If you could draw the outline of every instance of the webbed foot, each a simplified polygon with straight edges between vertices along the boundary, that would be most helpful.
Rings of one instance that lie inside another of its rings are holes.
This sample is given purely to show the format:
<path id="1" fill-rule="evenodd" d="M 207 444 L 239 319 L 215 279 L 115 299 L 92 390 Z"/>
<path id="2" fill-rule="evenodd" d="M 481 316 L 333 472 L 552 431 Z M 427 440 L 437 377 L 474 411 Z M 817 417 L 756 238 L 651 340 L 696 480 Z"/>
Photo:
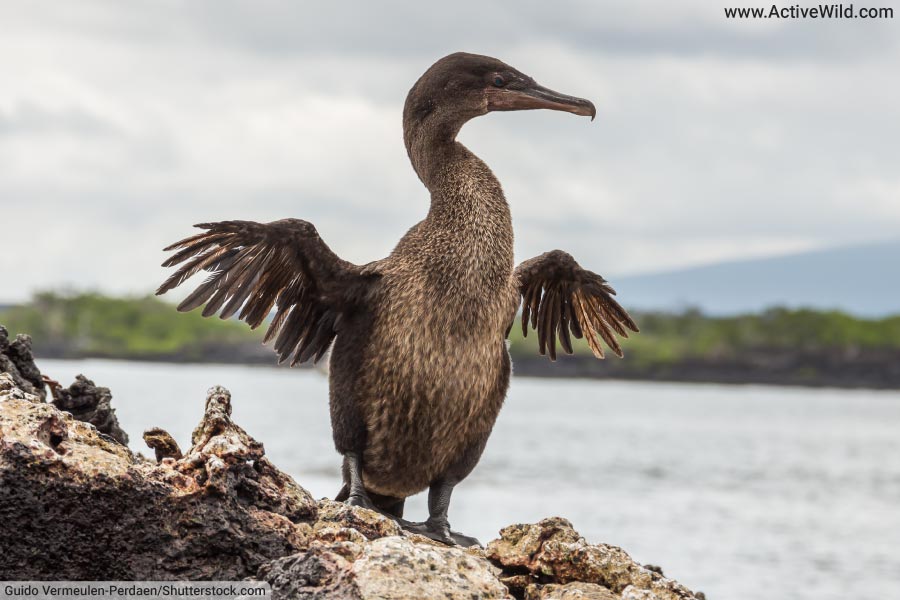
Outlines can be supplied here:
<path id="1" fill-rule="evenodd" d="M 466 548 L 474 546 L 482 547 L 480 543 L 476 538 L 469 536 L 450 530 L 449 523 L 446 519 L 442 520 L 438 519 L 429 519 L 424 522 L 413 522 L 402 520 L 398 521 L 405 531 L 422 535 L 436 541 L 449 545 L 458 545 Z"/>
<path id="2" fill-rule="evenodd" d="M 473 547 L 477 547 L 482 548 L 483 546 L 477 538 L 459 533 L 458 532 L 450 531 L 450 534 L 455 543 L 460 546 L 466 548 Z"/>

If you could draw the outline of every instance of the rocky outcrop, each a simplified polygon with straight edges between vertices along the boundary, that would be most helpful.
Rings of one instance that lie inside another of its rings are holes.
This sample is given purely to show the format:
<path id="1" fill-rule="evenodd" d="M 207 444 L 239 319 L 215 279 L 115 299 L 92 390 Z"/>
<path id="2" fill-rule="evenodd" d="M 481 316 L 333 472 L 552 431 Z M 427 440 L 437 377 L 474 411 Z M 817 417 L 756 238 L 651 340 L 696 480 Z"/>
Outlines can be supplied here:
<path id="1" fill-rule="evenodd" d="M 501 579 L 511 590 L 530 598 L 562 598 L 588 592 L 599 598 L 621 598 L 625 600 L 687 600 L 695 597 L 691 591 L 677 583 L 664 577 L 658 568 L 648 568 L 637 563 L 619 547 L 602 544 L 590 545 L 578 534 L 567 520 L 560 518 L 549 518 L 532 525 L 512 525 L 502 530 L 500 539 L 492 541 L 487 548 L 487 557 L 505 569 Z"/>
<path id="2" fill-rule="evenodd" d="M 228 393 L 218 387 L 210 391 L 206 413 L 194 437 L 195 443 L 181 462 L 166 458 L 161 464 L 136 455 L 92 426 L 26 394 L 4 373 L 0 379 L 0 549 L 0 575 L 2 579 L 125 579 L 240 579 L 253 575 L 263 563 L 307 548 L 317 506 L 308 493 L 276 469 L 263 457 L 263 447 L 230 421 Z"/>
<path id="3" fill-rule="evenodd" d="M 22 334 L 18 334 L 13 341 L 9 341 L 9 334 L 7 329 L 0 324 L 0 373 L 8 374 L 17 387 L 27 393 L 38 396 L 42 401 L 46 399 L 46 393 L 41 373 L 35 363 L 32 348 L 32 342 L 30 336 Z"/>
<path id="4" fill-rule="evenodd" d="M 109 388 L 97 386 L 83 375 L 79 374 L 76 379 L 68 388 L 64 388 L 55 381 L 49 381 L 52 395 L 52 403 L 61 410 L 71 413 L 74 418 L 92 424 L 101 432 L 113 438 L 126 446 L 129 438 L 119 424 L 113 408 L 111 407 L 112 395 Z"/>
<path id="5" fill-rule="evenodd" d="M 47 399 L 45 384 L 49 384 L 52 394 L 52 402 L 58 408 L 72 414 L 75 418 L 92 424 L 101 432 L 124 444 L 128 444 L 128 436 L 120 426 L 115 414 L 115 410 L 111 407 L 112 395 L 109 388 L 96 386 L 94 382 L 79 374 L 74 382 L 66 389 L 57 382 L 44 376 L 36 365 L 32 349 L 32 341 L 30 336 L 20 333 L 10 343 L 8 330 L 0 324 L 0 373 L 5 373 L 20 390 L 38 397 L 42 402 Z"/>
<path id="6" fill-rule="evenodd" d="M 155 427 L 145 431 L 142 436 L 144 441 L 147 446 L 155 451 L 155 457 L 157 462 L 161 462 L 165 458 L 171 458 L 175 460 L 179 460 L 183 458 L 183 454 L 179 446 L 172 436 L 166 431 L 159 427 Z"/>
<path id="7" fill-rule="evenodd" d="M 327 500 L 314 501 L 307 492 L 268 461 L 262 445 L 231 420 L 231 394 L 219 386 L 208 392 L 204 417 L 194 431 L 189 449 L 182 453 L 172 436 L 157 427 L 144 434 L 155 453 L 155 460 L 136 455 L 91 424 L 79 420 L 26 390 L 10 374 L 0 374 L 0 580 L 111 580 L 234 580 L 248 578 L 270 582 L 275 599 L 503 599 L 687 600 L 698 597 L 652 568 L 642 567 L 616 546 L 587 544 L 565 519 L 553 518 L 535 524 L 509 526 L 485 550 L 449 547 L 401 530 L 397 523 L 375 512 Z"/>
<path id="8" fill-rule="evenodd" d="M 307 551 L 272 562 L 260 569 L 258 576 L 272 585 L 274 595 L 286 598 L 344 598 L 356 600 L 394 600 L 440 598 L 449 600 L 492 599 L 510 599 L 509 591 L 497 578 L 500 570 L 485 559 L 481 553 L 472 553 L 457 547 L 449 547 L 427 543 L 424 538 L 415 539 L 393 535 L 366 542 L 362 539 L 339 541 L 315 540 Z"/>

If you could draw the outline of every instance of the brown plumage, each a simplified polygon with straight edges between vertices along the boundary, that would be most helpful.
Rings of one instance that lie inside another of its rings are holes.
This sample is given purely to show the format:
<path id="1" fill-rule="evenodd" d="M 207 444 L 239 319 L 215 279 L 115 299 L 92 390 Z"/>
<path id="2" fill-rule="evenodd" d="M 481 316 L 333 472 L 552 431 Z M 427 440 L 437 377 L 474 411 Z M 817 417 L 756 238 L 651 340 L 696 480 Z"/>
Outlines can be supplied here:
<path id="1" fill-rule="evenodd" d="M 601 276 L 581 268 L 568 254 L 557 250 L 531 259 L 514 269 L 512 217 L 499 183 L 487 166 L 454 138 L 466 121 L 491 111 L 545 108 L 594 117 L 591 102 L 547 90 L 522 73 L 491 57 L 459 53 L 438 60 L 412 87 L 403 110 L 404 139 L 414 170 L 432 195 L 428 217 L 410 229 L 387 258 L 360 267 L 340 259 L 326 246 L 310 223 L 292 218 L 265 224 L 243 221 L 200 224 L 205 231 L 166 248 L 176 251 L 163 265 L 182 265 L 157 291 L 162 294 L 203 270 L 211 274 L 181 305 L 178 310 L 191 310 L 205 304 L 203 315 L 237 316 L 256 328 L 275 310 L 266 335 L 282 361 L 319 360 L 330 347 L 330 403 L 335 446 L 344 457 L 344 487 L 338 498 L 395 515 L 407 528 L 448 543 L 474 544 L 474 539 L 450 531 L 446 513 L 452 489 L 477 464 L 509 387 L 510 361 L 504 340 L 521 302 L 523 333 L 530 323 L 538 332 L 540 352 L 556 360 L 557 340 L 565 352 L 572 353 L 571 337 L 585 337 L 596 357 L 604 358 L 598 337 L 621 357 L 616 337 L 638 327 L 613 297 L 615 292 Z M 429 488 L 429 520 L 414 524 L 401 520 L 404 498 Z"/>
<path id="2" fill-rule="evenodd" d="M 523 336 L 527 336 L 529 319 L 532 327 L 538 331 L 540 354 L 549 354 L 551 361 L 556 359 L 556 333 L 566 353 L 573 354 L 569 331 L 577 338 L 585 337 L 594 355 L 602 360 L 605 354 L 597 339 L 597 335 L 621 358 L 623 353 L 613 333 L 628 338 L 627 330 L 639 331 L 633 320 L 614 298 L 615 291 L 604 278 L 590 271 L 585 270 L 568 254 L 558 249 L 524 262 L 516 268 L 515 275 L 519 283 L 523 304 L 521 321 Z"/>

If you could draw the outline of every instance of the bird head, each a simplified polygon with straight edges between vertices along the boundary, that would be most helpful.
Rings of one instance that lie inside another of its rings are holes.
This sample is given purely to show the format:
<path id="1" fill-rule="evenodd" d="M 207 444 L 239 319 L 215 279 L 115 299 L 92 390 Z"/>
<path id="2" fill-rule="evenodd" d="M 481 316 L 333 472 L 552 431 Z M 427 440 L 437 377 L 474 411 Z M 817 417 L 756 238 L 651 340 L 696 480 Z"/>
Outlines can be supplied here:
<path id="1" fill-rule="evenodd" d="M 486 56 L 459 52 L 449 55 L 437 61 L 422 75 L 409 92 L 404 110 L 404 122 L 409 126 L 431 121 L 436 126 L 448 126 L 454 135 L 466 121 L 493 111 L 506 111 L 540 109 L 557 110 L 594 118 L 596 114 L 594 104 L 587 100 L 559 93 L 539 85 L 535 80 L 500 60 Z"/>

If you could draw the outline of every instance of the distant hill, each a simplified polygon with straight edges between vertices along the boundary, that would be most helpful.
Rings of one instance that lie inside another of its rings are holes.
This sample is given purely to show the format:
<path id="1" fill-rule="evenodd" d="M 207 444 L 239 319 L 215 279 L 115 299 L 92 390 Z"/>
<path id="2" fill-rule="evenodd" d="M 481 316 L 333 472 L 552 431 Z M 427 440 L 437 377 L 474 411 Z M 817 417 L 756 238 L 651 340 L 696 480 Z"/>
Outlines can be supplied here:
<path id="1" fill-rule="evenodd" d="M 874 317 L 900 313 L 900 240 L 807 252 L 764 259 L 742 260 L 655 274 L 615 278 L 613 283 L 623 303 L 631 310 L 676 310 L 695 306 L 707 313 L 721 315 L 756 312 L 772 306 L 809 307 L 820 309 L 836 309 L 861 316 Z"/>

